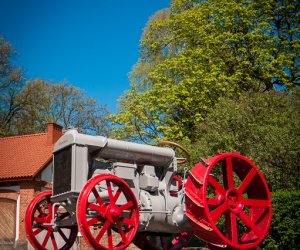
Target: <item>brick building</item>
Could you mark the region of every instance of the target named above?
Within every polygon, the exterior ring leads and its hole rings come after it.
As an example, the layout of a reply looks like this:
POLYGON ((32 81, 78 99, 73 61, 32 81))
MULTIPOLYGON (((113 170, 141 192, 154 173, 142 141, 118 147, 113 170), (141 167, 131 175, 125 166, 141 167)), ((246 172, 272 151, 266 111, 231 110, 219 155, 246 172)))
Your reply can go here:
POLYGON ((51 187, 52 169, 52 155, 54 143, 62 136, 62 127, 54 123, 50 123, 47 128, 47 132, 45 133, 0 138, 0 209, 1 213, 0 220, 0 249, 13 246, 19 249, 23 248, 26 249, 27 243, 25 229, 25 213, 28 205, 38 192, 44 189, 51 187))

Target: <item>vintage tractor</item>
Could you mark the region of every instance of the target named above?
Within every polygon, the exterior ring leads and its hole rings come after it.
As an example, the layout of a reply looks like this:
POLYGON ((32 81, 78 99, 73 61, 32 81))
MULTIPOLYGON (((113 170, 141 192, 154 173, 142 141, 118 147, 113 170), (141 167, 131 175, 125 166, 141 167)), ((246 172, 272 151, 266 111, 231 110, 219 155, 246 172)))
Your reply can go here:
POLYGON ((184 163, 188 157, 187 151, 179 145, 171 142, 164 142, 157 146, 153 146, 110 139, 100 136, 92 136, 79 133, 74 128, 66 132, 55 144, 53 160, 53 190, 39 193, 29 205, 26 214, 26 234, 32 246, 37 249, 70 249, 76 240, 79 231, 92 249, 101 249, 120 250, 125 249, 132 242, 141 249, 158 250, 175 250, 183 248, 194 235, 208 243, 209 247, 215 249, 255 249, 267 234, 271 221, 272 213, 270 192, 262 174, 252 161, 237 153, 220 153, 210 159, 202 159, 189 171, 185 170, 183 180, 177 176, 177 164, 184 163), (174 156, 178 147, 187 155, 181 158, 174 156))

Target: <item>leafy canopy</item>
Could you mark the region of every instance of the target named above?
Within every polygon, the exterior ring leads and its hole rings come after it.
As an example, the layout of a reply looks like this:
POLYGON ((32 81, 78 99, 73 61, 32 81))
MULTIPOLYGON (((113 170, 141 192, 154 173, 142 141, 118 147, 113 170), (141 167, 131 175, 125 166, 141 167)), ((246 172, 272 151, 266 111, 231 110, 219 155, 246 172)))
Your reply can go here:
POLYGON ((0 35, 0 137, 20 134, 35 133, 44 131, 48 122, 55 122, 61 124, 65 128, 72 126, 79 128, 83 132, 93 134, 98 134, 107 135, 110 128, 110 124, 108 118, 108 111, 105 106, 98 104, 94 99, 87 97, 82 90, 71 85, 66 82, 58 83, 51 82, 41 79, 29 80, 25 82, 22 69, 12 64, 12 59, 16 53, 11 44, 0 35))
POLYGON ((208 110, 216 104, 222 96, 235 97, 246 91, 255 92, 270 91, 275 83, 284 85, 289 89, 299 84, 300 18, 299 12, 300 6, 297 0, 269 1, 230 0, 226 1, 218 0, 197 1, 185 0, 172 1, 171 8, 159 12, 151 18, 145 28, 141 43, 141 56, 130 75, 131 89, 120 98, 119 105, 119 114, 113 116, 116 137, 150 142, 159 138, 193 141, 195 140, 194 130, 198 124, 206 120, 208 110))
POLYGON ((14 116, 22 109, 22 105, 17 99, 17 95, 19 91, 23 86, 23 74, 22 70, 18 67, 13 65, 11 61, 16 54, 10 42, 6 41, 0 34, 0 137, 8 133, 10 129, 10 125, 12 121, 14 116))
POLYGON ((195 131, 196 138, 196 142, 188 146, 194 163, 198 162, 201 157, 206 157, 213 156, 218 152, 236 151, 250 158, 259 168, 265 176, 272 191, 282 189, 286 189, 295 190, 299 189, 300 167, 297 159, 300 159, 300 89, 296 89, 288 94, 279 92, 257 93, 253 94, 245 93, 238 98, 222 98, 215 107, 211 109, 207 116, 206 121, 198 125, 195 131))
POLYGON ((98 104, 96 100, 88 97, 85 94, 82 90, 71 85, 66 82, 56 83, 46 81, 42 79, 35 79, 27 82, 19 94, 19 99, 22 100, 24 106, 21 112, 15 118, 15 127, 17 131, 24 133, 31 133, 44 130, 46 123, 51 122, 55 122, 62 125, 64 128, 73 127, 78 128, 81 132, 89 134, 96 134, 107 135, 109 131, 108 111, 105 106, 98 104), (23 127, 23 122, 27 120, 25 130, 23 127))

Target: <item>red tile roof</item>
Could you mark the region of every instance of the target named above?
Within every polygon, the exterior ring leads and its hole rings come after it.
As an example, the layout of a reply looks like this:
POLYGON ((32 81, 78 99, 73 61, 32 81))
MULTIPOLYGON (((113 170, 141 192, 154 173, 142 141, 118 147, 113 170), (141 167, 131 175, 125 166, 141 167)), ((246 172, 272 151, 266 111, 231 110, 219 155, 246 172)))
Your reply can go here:
POLYGON ((10 180, 24 178, 32 178, 42 170, 49 162, 52 158, 53 146, 55 142, 62 134, 61 127, 55 124, 49 124, 47 133, 34 134, 28 135, 0 138, 0 180, 10 180))

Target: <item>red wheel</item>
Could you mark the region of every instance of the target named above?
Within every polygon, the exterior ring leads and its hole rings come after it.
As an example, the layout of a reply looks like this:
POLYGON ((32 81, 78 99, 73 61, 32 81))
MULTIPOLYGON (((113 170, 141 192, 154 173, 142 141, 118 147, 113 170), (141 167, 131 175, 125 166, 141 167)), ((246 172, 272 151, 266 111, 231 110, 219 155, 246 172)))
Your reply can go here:
MULTIPOLYGON (((77 226, 53 228, 51 224, 52 216, 52 204, 49 198, 53 195, 51 190, 39 193, 32 201, 29 205, 26 212, 25 219, 25 224, 27 237, 31 244, 34 248, 39 250, 52 249, 66 250, 71 248, 76 239, 78 230, 77 226)), ((56 214, 55 217, 56 220, 67 220, 71 215, 67 212, 63 212, 65 213, 56 214)))
POLYGON ((141 249, 148 250, 177 250, 181 249, 186 246, 194 234, 186 232, 181 232, 176 234, 160 233, 152 233, 146 232, 144 233, 137 233, 135 238, 133 242, 134 242, 135 245, 141 249))
POLYGON ((247 158, 236 153, 225 153, 198 163, 191 171, 185 187, 187 215, 190 219, 195 233, 198 237, 212 244, 235 249, 249 249, 257 247, 267 234, 270 226, 272 214, 271 201, 271 196, 266 182, 263 176, 256 166, 247 158))
POLYGON ((139 214, 138 205, 135 196, 126 182, 118 177, 108 174, 102 174, 94 177, 87 182, 79 196, 77 204, 77 219, 80 230, 86 241, 95 249, 99 249, 103 250, 108 249, 118 250, 125 249, 132 241, 136 233, 139 223, 139 214))

